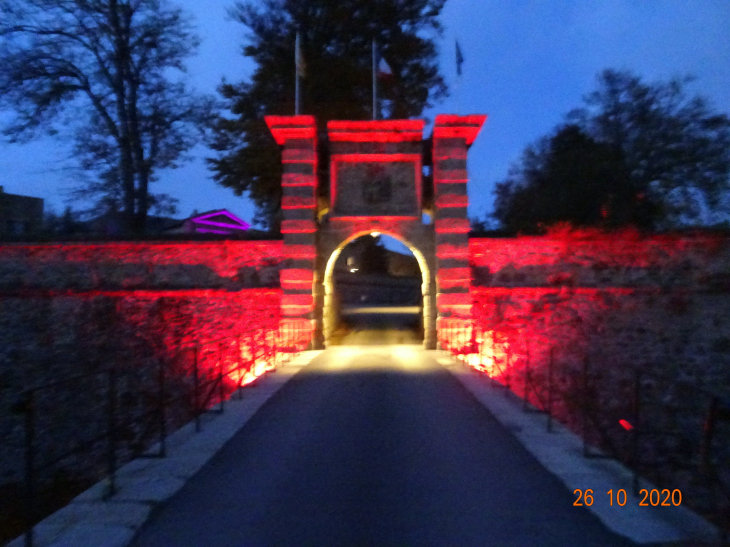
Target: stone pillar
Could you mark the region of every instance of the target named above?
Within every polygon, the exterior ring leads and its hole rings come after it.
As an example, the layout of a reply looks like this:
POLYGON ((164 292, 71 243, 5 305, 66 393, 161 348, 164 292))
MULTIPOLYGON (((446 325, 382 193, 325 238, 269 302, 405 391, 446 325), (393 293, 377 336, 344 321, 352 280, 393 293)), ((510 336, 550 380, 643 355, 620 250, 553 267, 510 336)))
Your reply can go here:
POLYGON ((441 333, 446 328, 463 328, 465 333, 471 325, 471 279, 469 261, 468 233, 470 228, 467 213, 468 200, 467 187, 467 150, 475 139, 487 116, 481 115, 458 116, 454 115, 437 115, 435 121, 433 135, 433 174, 435 205, 435 236, 437 263, 437 300, 439 341, 443 340, 441 333))
POLYGON ((281 331, 286 343, 299 342, 304 334, 310 341, 314 327, 313 320, 314 298, 313 294, 316 251, 317 134, 314 116, 266 116, 265 120, 278 144, 283 147, 282 154, 283 173, 282 178, 282 204, 283 218, 281 230, 284 242, 285 258, 284 267, 280 272, 282 293, 281 308, 281 331), (296 340, 286 339, 296 336, 296 340))

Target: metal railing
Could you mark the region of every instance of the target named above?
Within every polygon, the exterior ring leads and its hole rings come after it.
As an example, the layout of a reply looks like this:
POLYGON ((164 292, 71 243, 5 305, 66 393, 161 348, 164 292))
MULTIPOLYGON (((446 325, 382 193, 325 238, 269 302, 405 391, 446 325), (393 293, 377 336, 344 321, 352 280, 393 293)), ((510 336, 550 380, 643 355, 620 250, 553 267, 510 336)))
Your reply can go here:
POLYGON ((161 458, 166 456, 167 433, 193 420, 196 433, 202 430, 202 414, 209 412, 222 413, 227 399, 234 393, 243 398, 242 388, 267 370, 272 370, 293 354, 305 348, 311 333, 290 325, 287 331, 257 331, 231 338, 227 337, 184 345, 164 354, 138 361, 125 370, 111 368, 51 381, 25 389, 13 410, 22 416, 24 433, 24 504, 26 528, 24 534, 26 547, 33 547, 35 525, 43 516, 38 512, 39 491, 53 471, 61 467, 75 467, 77 472, 107 481, 104 499, 110 499, 117 491, 117 471, 121 465, 135 458, 161 458), (75 420, 85 420, 83 429, 94 432, 87 436, 67 435, 62 431, 53 438, 54 427, 58 427, 58 417, 52 414, 54 405, 75 400, 70 416, 78 433, 79 423, 75 420), (40 450, 50 455, 41 460, 40 450), (48 446, 62 448, 53 451, 48 446))
POLYGON ((588 358, 581 359, 579 364, 560 362, 556 347, 550 347, 543 353, 542 366, 536 368, 530 341, 523 338, 517 348, 512 335, 509 342, 500 339, 497 334, 474 325, 446 325, 439 334, 443 348, 474 368, 487 372, 499 386, 521 398, 523 411, 541 413, 546 416, 546 431, 553 432, 556 419, 582 436, 584 458, 614 458, 632 469, 632 492, 638 497, 643 477, 664 488, 677 486, 680 481, 691 485, 685 496, 689 504, 716 524, 721 530, 721 543, 726 546, 730 532, 730 448, 730 400, 685 381, 647 371, 648 365, 607 369, 592 365, 588 358), (680 392, 672 406, 665 402, 671 390, 680 392), (677 476, 689 473, 690 480, 678 481, 677 476))

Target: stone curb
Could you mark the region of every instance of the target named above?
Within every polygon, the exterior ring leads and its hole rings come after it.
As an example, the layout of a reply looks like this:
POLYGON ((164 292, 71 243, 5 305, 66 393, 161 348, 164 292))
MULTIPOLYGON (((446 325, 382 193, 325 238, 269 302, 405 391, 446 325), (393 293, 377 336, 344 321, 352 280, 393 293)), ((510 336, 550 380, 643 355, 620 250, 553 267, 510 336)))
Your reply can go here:
MULTIPOLYGON (((188 423, 166 439, 167 457, 158 459, 136 459, 121 467, 117 473, 117 493, 107 501, 102 500, 107 486, 107 480, 102 480, 75 498, 71 502, 36 525, 34 529, 34 547, 125 547, 131 543, 154 509, 172 496, 213 457, 232 436, 243 427, 259 408, 289 380, 322 351, 306 351, 296 356, 288 362, 260 378, 251 386, 244 388, 242 400, 230 399, 225 402, 225 412, 219 415, 209 414, 203 415, 202 431, 195 433, 194 422, 188 423)), ((24 536, 19 536, 5 547, 23 547, 24 536)))
MULTIPOLYGON (((685 506, 673 507, 639 507, 639 499, 632 496, 632 472, 617 461, 610 459, 592 459, 583 457, 583 443, 581 438, 558 422, 553 421, 553 433, 546 432, 546 416, 522 411, 522 400, 486 376, 444 352, 439 352, 438 361, 475 396, 478 401, 549 471, 561 481, 572 492, 576 489, 593 489, 594 503, 587 508, 601 520, 610 530, 640 544, 668 543, 691 540, 712 543, 717 542, 720 536, 717 528, 685 506), (615 492, 622 488, 628 493, 626 506, 610 505, 607 493, 611 489, 615 492)), ((642 478, 640 487, 651 490, 654 486, 642 478)))

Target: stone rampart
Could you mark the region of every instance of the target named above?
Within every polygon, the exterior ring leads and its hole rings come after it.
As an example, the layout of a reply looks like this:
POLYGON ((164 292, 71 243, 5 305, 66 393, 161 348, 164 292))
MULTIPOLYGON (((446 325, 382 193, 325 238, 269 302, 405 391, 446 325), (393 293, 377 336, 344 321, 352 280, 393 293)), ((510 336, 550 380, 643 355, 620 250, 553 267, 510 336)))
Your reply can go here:
POLYGON ((47 290, 62 291, 180 289, 186 288, 239 290, 245 288, 279 287, 278 273, 283 257, 282 241, 212 241, 208 242, 126 242, 44 244, 40 245, 12 244, 0 245, 0 294, 22 290, 47 290))
POLYGON ((730 511, 730 421, 716 419, 711 437, 707 429, 713 405, 726 405, 730 398, 730 238, 717 235, 670 235, 642 237, 632 232, 602 234, 598 232, 565 230, 540 237, 470 240, 474 331, 453 334, 457 343, 451 348, 472 365, 487 372, 539 409, 546 410, 601 449, 625 461, 658 484, 681 489, 690 504, 719 520, 718 511, 730 511))
MULTIPOLYGON (((45 244, 9 244, 0 247, 0 484, 18 481, 22 467, 23 417, 10 412, 24 390, 54 380, 116 368, 121 377, 130 372, 142 374, 143 383, 121 380, 120 386, 131 385, 123 394, 128 408, 140 413, 154 407, 158 363, 165 362, 171 391, 176 381, 181 390, 192 370, 191 349, 197 345, 200 377, 209 376, 218 362, 219 340, 223 340, 229 356, 236 351, 253 366, 267 359, 278 343, 281 292, 278 273, 282 263, 282 241, 212 241, 204 242, 124 242, 45 244)), ((39 392, 36 440, 44 459, 65 451, 76 440, 105 427, 105 399, 96 392, 106 390, 104 382, 92 390, 99 403, 84 402, 88 380, 76 387, 67 385, 55 394, 48 390, 39 392)), ((83 475, 76 458, 71 467, 83 475)))
POLYGON ((524 346, 523 351, 531 351, 534 364, 543 359, 548 348, 587 357, 596 365, 630 361, 635 367, 642 363, 652 363, 668 372, 675 366, 682 375, 696 376, 698 381, 711 385, 730 369, 730 240, 726 237, 707 235, 642 237, 632 232, 611 234, 583 231, 565 231, 544 237, 523 237, 507 239, 470 239, 472 278, 473 316, 478 324, 496 333, 509 333, 513 347, 524 346))

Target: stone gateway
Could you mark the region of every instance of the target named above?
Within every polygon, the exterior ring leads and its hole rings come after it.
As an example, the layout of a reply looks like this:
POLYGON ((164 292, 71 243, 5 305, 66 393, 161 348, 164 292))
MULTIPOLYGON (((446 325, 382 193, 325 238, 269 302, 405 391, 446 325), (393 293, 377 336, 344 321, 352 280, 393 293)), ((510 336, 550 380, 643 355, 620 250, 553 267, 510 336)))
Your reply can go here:
POLYGON ((278 144, 282 146, 283 234, 287 262, 281 274, 282 292, 281 314, 283 326, 313 329, 313 347, 321 348, 326 345, 337 322, 333 280, 334 264, 342 249, 352 240, 373 232, 386 234, 400 240, 414 253, 421 269, 422 279, 424 346, 430 349, 436 349, 438 328, 447 323, 470 322, 471 314, 467 205, 467 152, 486 119, 484 115, 457 116, 440 114, 435 121, 432 139, 433 177, 433 204, 424 204, 424 120, 330 121, 327 126, 330 183, 329 206, 324 214, 317 201, 318 189, 317 169, 318 147, 315 119, 310 116, 267 116, 266 121, 278 144))

